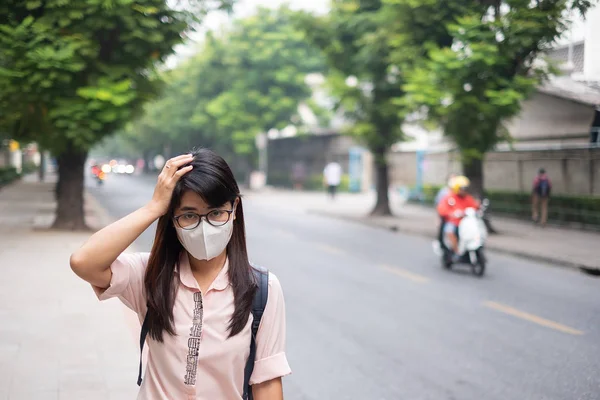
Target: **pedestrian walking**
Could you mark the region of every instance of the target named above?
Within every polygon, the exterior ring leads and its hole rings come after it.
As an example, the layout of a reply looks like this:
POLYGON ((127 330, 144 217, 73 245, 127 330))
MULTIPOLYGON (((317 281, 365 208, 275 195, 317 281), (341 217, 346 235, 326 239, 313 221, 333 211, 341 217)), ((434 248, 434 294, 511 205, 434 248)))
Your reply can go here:
POLYGON ((246 244, 243 207, 238 185, 229 166, 222 158, 210 150, 203 149, 167 160, 160 174, 152 199, 143 207, 94 234, 71 258, 71 266, 75 273, 91 284, 100 300, 116 297, 137 314, 142 324, 141 347, 146 339, 150 351, 143 381, 141 361, 138 382, 141 386, 138 399, 234 399, 283 400, 282 377, 291 373, 285 354, 285 319, 284 300, 280 283, 274 275, 249 263, 246 244), (158 221, 153 248, 149 253, 126 253, 125 249, 156 220, 158 221))
POLYGON ((342 175, 342 169, 339 163, 332 161, 325 166, 324 173, 324 182, 328 189, 329 194, 333 200, 336 195, 339 184, 340 186, 342 175))
POLYGON ((544 168, 541 168, 533 182, 532 197, 532 218, 534 222, 538 222, 543 226, 545 226, 547 222, 548 206, 552 185, 550 180, 544 168))

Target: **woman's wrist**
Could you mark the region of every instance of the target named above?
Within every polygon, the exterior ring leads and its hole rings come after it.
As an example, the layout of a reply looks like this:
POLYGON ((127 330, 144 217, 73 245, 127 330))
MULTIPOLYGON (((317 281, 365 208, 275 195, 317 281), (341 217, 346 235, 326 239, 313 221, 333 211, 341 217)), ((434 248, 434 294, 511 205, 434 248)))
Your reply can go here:
POLYGON ((164 214, 159 206, 155 204, 155 203, 151 201, 142 207, 142 210, 146 213, 151 217, 152 217, 153 221, 159 218, 164 214))

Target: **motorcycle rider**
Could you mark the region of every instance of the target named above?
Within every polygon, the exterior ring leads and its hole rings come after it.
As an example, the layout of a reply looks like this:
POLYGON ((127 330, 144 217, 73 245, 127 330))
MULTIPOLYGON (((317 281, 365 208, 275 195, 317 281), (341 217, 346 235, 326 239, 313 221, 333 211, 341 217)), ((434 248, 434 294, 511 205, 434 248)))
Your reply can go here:
POLYGON ((98 176, 102 170, 98 164, 94 163, 91 168, 92 173, 95 177, 99 177, 98 176))
MULTIPOLYGON (((436 209, 440 203, 451 191, 451 187, 452 180, 458 175, 455 173, 450 173, 447 178, 446 185, 439 190, 435 198, 434 203, 436 209)), ((440 216, 440 223, 438 233, 438 239, 441 247, 443 244, 443 231, 445 223, 444 217, 440 216)))
POLYGON ((436 207, 439 205, 440 201, 448 195, 451 191, 451 186, 452 180, 458 175, 455 173, 450 173, 447 178, 446 183, 446 185, 439 190, 435 198, 434 202, 436 207))
POLYGON ((450 185, 451 192, 439 202, 437 208, 439 215, 443 218, 445 222, 443 230, 445 236, 451 244, 455 257, 458 256, 458 227, 461 220, 464 217, 466 208, 473 208, 478 209, 480 205, 478 201, 467 193, 470 182, 468 178, 464 176, 457 176, 451 180, 450 185))

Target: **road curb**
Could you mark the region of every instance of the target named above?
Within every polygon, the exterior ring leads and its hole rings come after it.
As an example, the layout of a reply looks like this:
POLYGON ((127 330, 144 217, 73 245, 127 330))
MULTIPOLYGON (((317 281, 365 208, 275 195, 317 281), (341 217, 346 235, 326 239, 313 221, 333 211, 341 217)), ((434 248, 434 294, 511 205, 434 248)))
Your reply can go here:
MULTIPOLYGON (((359 217, 342 214, 337 214, 315 209, 308 209, 307 212, 315 215, 326 216, 337 219, 354 222, 375 228, 388 230, 401 233, 416 235, 433 239, 435 238, 435 234, 408 228, 402 227, 401 219, 398 219, 399 224, 387 224, 371 220, 366 217, 359 217)), ((552 264, 552 266, 573 269, 582 270, 589 273, 595 273, 600 272, 599 268, 595 266, 569 262, 569 261, 522 252, 514 250, 510 250, 499 246, 487 245, 488 249, 498 253, 510 255, 534 261, 552 264)))
POLYGON ((86 221, 92 220, 97 223, 89 227, 93 230, 97 231, 114 222, 116 219, 112 217, 109 213, 91 193, 87 190, 85 190, 84 195, 84 200, 92 211, 92 213, 86 213, 86 221))

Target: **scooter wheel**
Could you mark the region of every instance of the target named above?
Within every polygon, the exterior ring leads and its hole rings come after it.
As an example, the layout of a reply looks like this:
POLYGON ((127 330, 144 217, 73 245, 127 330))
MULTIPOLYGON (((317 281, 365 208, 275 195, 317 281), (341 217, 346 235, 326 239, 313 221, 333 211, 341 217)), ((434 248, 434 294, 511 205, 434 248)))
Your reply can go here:
POLYGON ((477 260, 475 264, 471 266, 473 274, 478 277, 482 277, 484 275, 486 267, 486 260, 482 249, 480 249, 476 251, 476 256, 477 260))

